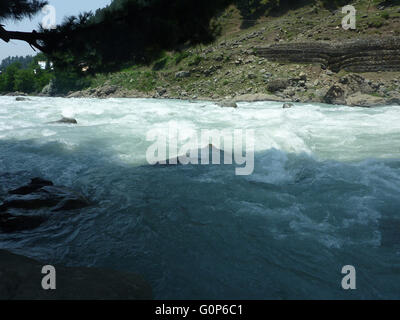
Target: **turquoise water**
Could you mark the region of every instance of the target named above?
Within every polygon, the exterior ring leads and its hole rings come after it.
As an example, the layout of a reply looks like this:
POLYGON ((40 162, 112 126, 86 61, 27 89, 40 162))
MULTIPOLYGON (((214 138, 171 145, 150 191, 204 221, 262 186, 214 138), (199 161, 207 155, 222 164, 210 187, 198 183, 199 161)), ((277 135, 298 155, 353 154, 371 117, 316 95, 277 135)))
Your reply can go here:
POLYGON ((0 199, 12 188, 28 182, 30 177, 39 176, 80 191, 94 202, 93 206, 76 212, 52 213, 50 219, 37 230, 0 236, 0 247, 53 264, 65 264, 71 266, 94 266, 141 273, 152 285, 155 297, 162 299, 331 299, 400 298, 400 106, 370 109, 320 105, 298 104, 292 109, 282 109, 282 104, 273 102, 241 103, 238 109, 219 108, 210 102, 200 102, 134 99, 89 99, 33 98, 26 102, 17 102, 11 97, 0 97, 0 199), (148 166, 145 152, 152 143, 146 140, 147 131, 156 129, 164 135, 171 126, 187 137, 201 129, 255 129, 255 169, 251 176, 236 176, 233 165, 207 166, 148 166), (343 265, 353 265, 357 271, 357 291, 344 291, 341 287, 343 265), (58 119, 62 115, 77 118, 78 126, 45 124, 58 119))

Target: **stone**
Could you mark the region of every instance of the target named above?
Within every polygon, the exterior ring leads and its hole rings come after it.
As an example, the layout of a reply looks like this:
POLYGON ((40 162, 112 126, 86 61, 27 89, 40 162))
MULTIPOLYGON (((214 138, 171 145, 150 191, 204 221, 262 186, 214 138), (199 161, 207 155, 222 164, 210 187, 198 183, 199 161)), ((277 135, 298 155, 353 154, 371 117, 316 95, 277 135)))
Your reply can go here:
POLYGON ((223 100, 219 102, 218 101, 218 105, 221 107, 236 108, 238 107, 236 102, 232 100, 223 100))
POLYGON ((175 78, 185 78, 190 77, 191 73, 188 71, 180 71, 175 74, 175 78))
POLYGON ((50 122, 47 123, 51 124, 77 124, 77 120, 73 118, 63 117, 61 119, 56 121, 50 122))
POLYGON ((16 189, 12 190, 8 192, 9 194, 20 195, 26 195, 36 191, 41 188, 45 186, 53 186, 53 182, 40 178, 33 178, 29 184, 16 189))
POLYGON ((9 191, 7 196, 0 207, 0 229, 4 232, 14 232, 33 229, 38 227, 42 223, 49 217, 42 215, 38 215, 37 210, 44 208, 49 212, 66 211, 80 209, 89 206, 90 202, 81 194, 62 186, 54 186, 52 182, 39 178, 33 178, 29 184, 9 191))
POLYGON ((362 92, 358 92, 354 94, 346 98, 346 104, 350 106, 371 107, 380 106, 387 104, 384 98, 361 93, 362 92))
POLYGON ((275 79, 277 80, 272 80, 268 82, 267 87, 268 91, 273 92, 273 93, 279 91, 286 89, 289 85, 289 83, 287 80, 281 79, 275 79))
POLYGON ((295 106, 291 103, 285 103, 283 106, 284 109, 286 109, 294 107, 295 106))
POLYGON ((41 285, 44 275, 41 273, 43 266, 48 265, 52 261, 38 261, 19 255, 17 255, 5 250, 0 250, 0 273, 2 281, 0 281, 0 300, 148 300, 153 298, 152 289, 148 282, 140 275, 133 273, 127 273, 111 270, 105 270, 97 268, 77 267, 67 267, 60 265, 55 265, 56 273, 56 290, 43 290, 41 285))
POLYGON ((400 105, 400 93, 399 93, 395 91, 392 91, 388 93, 388 97, 386 103, 386 104, 391 105, 400 105))
POLYGON ((266 101, 289 102, 292 100, 284 98, 283 98, 276 95, 268 94, 263 94, 260 93, 256 94, 242 94, 234 98, 235 103, 242 102, 249 102, 266 101))
POLYGON ((345 92, 343 88, 337 85, 333 85, 328 91, 323 99, 324 104, 325 103, 332 104, 343 105, 346 103, 345 98, 345 92))
MULTIPOLYGON (((71 210, 79 209, 89 205, 89 201, 82 195, 67 188, 59 186, 54 186, 46 186, 40 187, 28 193, 24 192, 15 193, 10 193, 10 195, 4 199, 3 203, 0 207, 0 212, 2 212, 11 209, 15 209, 34 210, 42 208, 48 208, 52 211, 71 210)), ((28 189, 29 185, 24 188, 28 189)))
POLYGON ((115 93, 118 89, 118 86, 112 85, 107 85, 102 87, 97 90, 97 96, 101 97, 104 96, 108 96, 115 93))
POLYGON ((55 82, 52 78, 49 83, 42 89, 41 94, 47 96, 51 96, 55 95, 57 91, 55 82))
POLYGON ((46 217, 42 216, 16 215, 12 215, 7 213, 2 213, 4 214, 0 214, 0 228, 1 232, 6 233, 12 233, 21 231, 32 230, 38 228, 42 223, 46 221, 46 217))
POLYGON ((307 81, 307 75, 303 72, 302 71, 299 75, 299 78, 304 81, 307 81))
POLYGON ((164 88, 161 87, 156 89, 159 96, 162 96, 168 91, 164 88))
POLYGON ((29 98, 21 97, 16 97, 16 99, 15 100, 19 102, 26 101, 30 101, 30 99, 29 98))

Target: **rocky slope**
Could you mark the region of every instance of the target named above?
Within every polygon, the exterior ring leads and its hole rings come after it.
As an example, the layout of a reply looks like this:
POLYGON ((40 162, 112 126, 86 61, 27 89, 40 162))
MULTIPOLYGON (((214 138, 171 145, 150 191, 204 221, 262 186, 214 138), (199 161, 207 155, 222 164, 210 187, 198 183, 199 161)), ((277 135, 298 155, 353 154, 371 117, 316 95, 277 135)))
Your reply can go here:
POLYGON ((368 1, 357 2, 358 17, 356 30, 343 30, 341 26, 343 15, 340 10, 331 12, 318 5, 298 8, 276 16, 260 17, 250 29, 241 27, 244 21, 236 8, 232 7, 220 17, 221 22, 225 27, 223 34, 212 44, 205 47, 189 48, 180 53, 170 52, 150 66, 135 66, 116 73, 95 76, 92 88, 79 92, 71 92, 69 97, 140 97, 198 99, 236 102, 266 100, 300 102, 319 102, 367 107, 400 103, 400 47, 399 43, 400 27, 400 6, 383 7, 376 4, 368 7, 368 1))
POLYGON ((369 39, 357 39, 349 41, 337 43, 315 42, 278 44, 265 47, 256 48, 256 54, 269 60, 281 62, 308 63, 316 63, 335 72, 343 70, 354 72, 400 71, 400 37, 390 37, 378 38, 374 37, 369 39))
MULTIPOLYGON (((271 100, 278 101, 330 103, 369 107, 373 106, 399 104, 400 80, 400 4, 387 6, 381 1, 360 0, 353 4, 357 10, 357 19, 356 30, 344 30, 341 25, 344 15, 340 10, 330 11, 319 4, 303 6, 272 15, 265 15, 253 20, 245 20, 238 9, 232 6, 225 11, 216 21, 221 25, 222 35, 213 43, 206 46, 188 47, 176 52, 167 52, 158 60, 149 65, 136 65, 114 73, 94 75, 90 88, 77 92, 70 92, 68 96, 72 98, 83 97, 107 98, 112 97, 141 97, 215 100, 231 102, 246 101, 271 100)), ((43 94, 48 96, 51 91, 48 86, 43 94)))

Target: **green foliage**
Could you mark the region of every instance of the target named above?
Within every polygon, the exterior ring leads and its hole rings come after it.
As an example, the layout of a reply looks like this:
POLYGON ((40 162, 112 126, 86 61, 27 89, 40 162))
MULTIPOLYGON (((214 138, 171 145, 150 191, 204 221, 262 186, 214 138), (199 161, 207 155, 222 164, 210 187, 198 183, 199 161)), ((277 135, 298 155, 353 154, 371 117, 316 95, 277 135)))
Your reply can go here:
POLYGON ((196 66, 200 64, 203 59, 199 55, 196 55, 192 56, 188 63, 189 66, 196 66))
POLYGON ((32 69, 19 69, 15 76, 14 83, 14 90, 23 92, 30 93, 34 92, 35 88, 35 75, 32 69))
MULTIPOLYGON (((215 27, 210 25, 213 17, 233 1, 231 0, 114 0, 110 5, 101 10, 97 10, 95 14, 86 13, 79 16, 66 19, 56 30, 49 31, 41 30, 45 34, 44 47, 51 52, 51 58, 60 69, 71 67, 78 71, 81 64, 87 64, 92 72, 107 72, 121 69, 121 64, 149 64, 159 59, 161 52, 174 50, 185 45, 193 45, 201 43, 209 43, 214 40, 215 27)), ((162 61, 155 68, 162 68, 162 61)), ((181 62, 179 57, 177 63, 181 62)))
POLYGON ((0 71, 4 71, 7 67, 15 62, 19 62, 22 66, 23 68, 27 68, 32 62, 34 58, 33 56, 28 55, 24 57, 22 56, 8 57, 2 60, 0 64, 0 71))
POLYGON ((183 60, 189 57, 190 55, 191 54, 187 51, 182 51, 184 52, 178 52, 175 57, 174 60, 175 60, 175 64, 177 65, 183 60))
POLYGON ((82 75, 75 72, 71 70, 57 70, 55 73, 54 82, 57 93, 62 94, 66 94, 71 91, 78 91, 90 86, 91 82, 89 77, 83 77, 82 75))
POLYGON ((47 4, 47 1, 37 0, 0 0, 0 20, 9 19, 9 18, 19 20, 25 17, 31 17, 37 12, 45 5, 47 4))
MULTIPOLYGON (((34 57, 30 57, 31 62, 28 64, 23 64, 19 61, 16 61, 8 65, 0 74, 0 92, 5 93, 18 91, 28 93, 39 93, 50 81, 54 77, 53 73, 48 64, 45 70, 41 69, 37 61, 47 61, 46 57, 42 54, 40 54, 34 57)), ((10 61, 10 59, 6 59, 6 61, 10 61)))
POLYGON ((388 20, 390 18, 390 14, 387 12, 383 12, 381 16, 382 16, 383 19, 388 20))

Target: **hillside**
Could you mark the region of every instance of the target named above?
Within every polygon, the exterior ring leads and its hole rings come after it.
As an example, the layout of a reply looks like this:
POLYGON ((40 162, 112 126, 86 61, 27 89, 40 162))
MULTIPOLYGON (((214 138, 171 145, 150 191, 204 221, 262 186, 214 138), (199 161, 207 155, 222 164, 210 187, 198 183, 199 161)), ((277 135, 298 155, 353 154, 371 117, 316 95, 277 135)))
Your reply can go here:
POLYGON ((283 61, 273 61, 257 54, 257 48, 277 45, 302 43, 310 46, 319 43, 339 44, 343 42, 364 39, 379 39, 400 36, 400 4, 385 6, 382 1, 361 0, 353 3, 357 10, 357 23, 356 30, 344 30, 341 26, 343 15, 341 10, 331 11, 318 4, 305 6, 282 12, 274 12, 254 20, 242 18, 240 11, 232 5, 214 21, 221 28, 221 34, 211 45, 186 48, 179 52, 165 52, 162 58, 149 65, 141 66, 136 65, 115 73, 97 74, 91 79, 91 86, 87 90, 69 93, 69 97, 111 97, 143 97, 200 99, 271 100, 304 102, 308 101, 346 104, 348 98, 353 99, 347 104, 358 105, 372 105, 385 103, 399 103, 400 72, 396 69, 376 72, 363 72, 354 74, 343 69, 334 72, 320 63, 298 63, 283 61))

